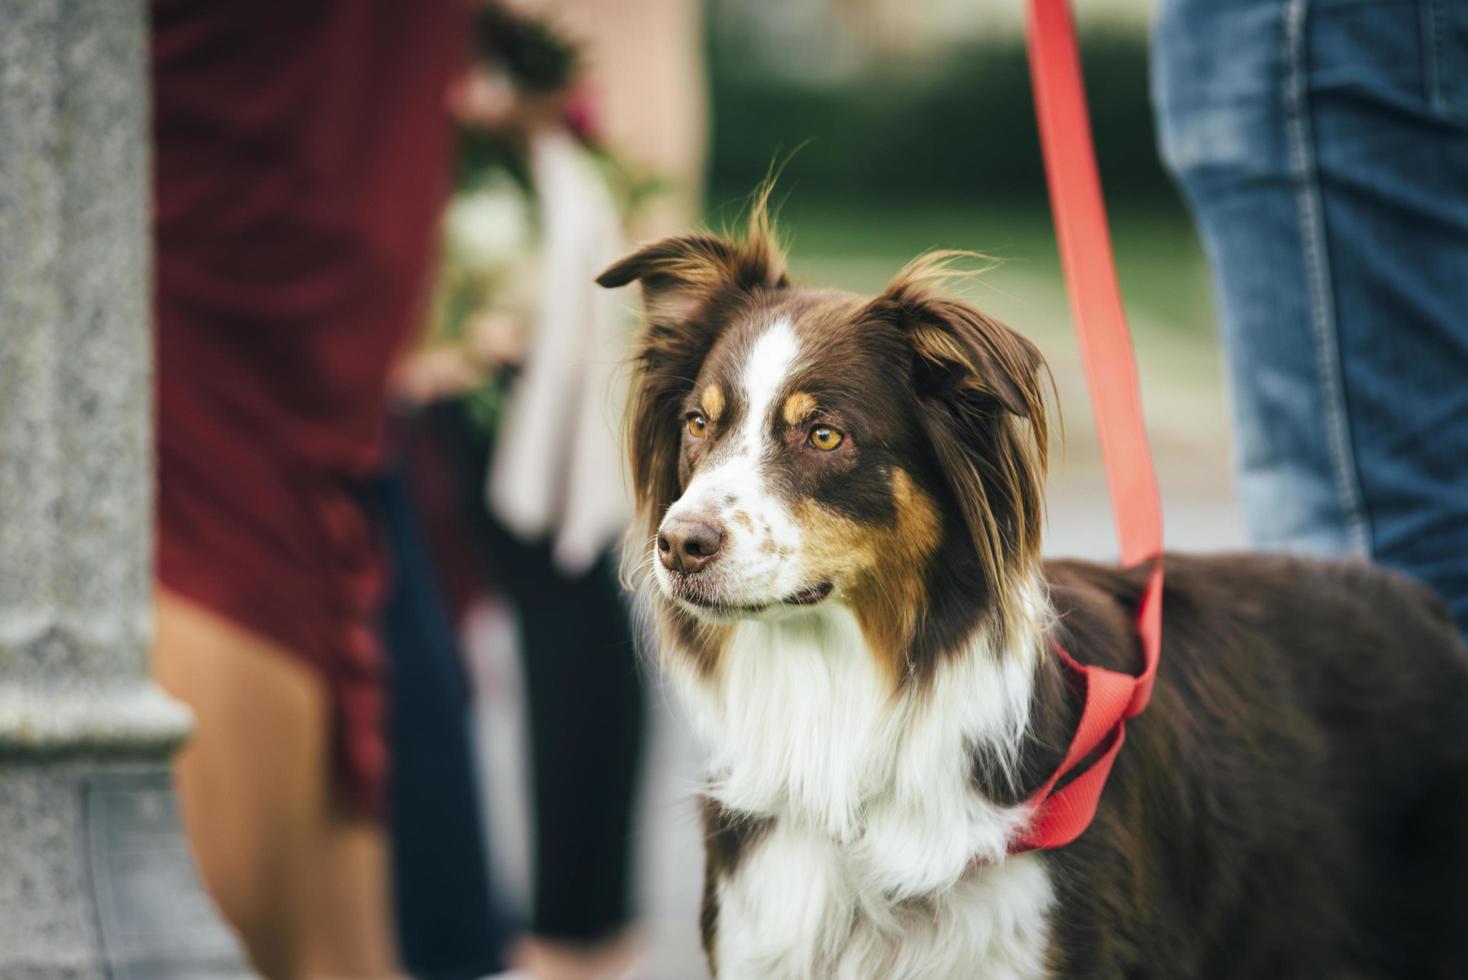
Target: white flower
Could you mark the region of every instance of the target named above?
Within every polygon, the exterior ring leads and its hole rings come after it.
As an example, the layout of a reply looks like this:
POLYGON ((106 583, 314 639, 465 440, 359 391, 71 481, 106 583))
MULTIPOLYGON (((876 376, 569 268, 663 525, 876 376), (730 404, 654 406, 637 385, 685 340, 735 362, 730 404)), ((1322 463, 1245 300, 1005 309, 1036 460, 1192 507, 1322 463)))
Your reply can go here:
POLYGON ((450 204, 446 222, 447 242, 453 261, 467 268, 481 272, 517 261, 531 248, 533 234, 531 210, 523 189, 509 176, 496 176, 476 188, 457 193, 450 204))

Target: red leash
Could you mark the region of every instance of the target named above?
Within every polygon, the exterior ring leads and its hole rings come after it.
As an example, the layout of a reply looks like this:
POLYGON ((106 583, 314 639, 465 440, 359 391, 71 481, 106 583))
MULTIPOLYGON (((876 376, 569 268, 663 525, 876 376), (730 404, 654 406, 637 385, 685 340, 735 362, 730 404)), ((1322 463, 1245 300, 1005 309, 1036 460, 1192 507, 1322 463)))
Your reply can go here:
POLYGON ((1144 671, 1134 676, 1076 662, 1057 646, 1057 653, 1085 691, 1082 717, 1061 767, 1031 799, 1036 809, 1029 829, 1011 850, 1052 849, 1071 843, 1085 831, 1094 816, 1104 784, 1125 737, 1125 721, 1147 707, 1160 653, 1162 586, 1162 516, 1157 484, 1144 424, 1134 355, 1120 294, 1087 111, 1074 22, 1068 0, 1029 0, 1027 39, 1034 97, 1059 248, 1094 411, 1124 565, 1154 562, 1139 609, 1137 626, 1144 654, 1144 671))

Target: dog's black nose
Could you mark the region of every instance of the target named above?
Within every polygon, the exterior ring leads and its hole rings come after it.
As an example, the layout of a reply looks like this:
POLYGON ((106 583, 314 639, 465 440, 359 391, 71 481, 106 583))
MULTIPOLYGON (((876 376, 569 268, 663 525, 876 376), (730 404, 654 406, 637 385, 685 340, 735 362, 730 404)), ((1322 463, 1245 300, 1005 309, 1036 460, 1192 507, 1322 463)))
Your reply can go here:
POLYGON ((706 567, 717 557, 724 539, 724 532, 722 528, 706 521, 678 518, 667 520, 660 529, 657 540, 659 558, 665 568, 685 573, 695 573, 706 567))

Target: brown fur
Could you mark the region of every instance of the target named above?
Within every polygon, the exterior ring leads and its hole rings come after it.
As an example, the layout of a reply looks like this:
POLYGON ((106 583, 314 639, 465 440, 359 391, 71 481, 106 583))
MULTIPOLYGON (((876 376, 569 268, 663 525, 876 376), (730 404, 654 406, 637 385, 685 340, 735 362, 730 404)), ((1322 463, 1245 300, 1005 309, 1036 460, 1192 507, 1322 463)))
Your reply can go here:
POLYGON ((722 655, 732 638, 732 628, 700 621, 682 610, 667 603, 659 603, 656 610, 659 635, 664 645, 664 654, 675 652, 689 659, 699 674, 706 678, 713 676, 722 660, 722 655))
MULTIPOLYGON (((920 387, 926 387, 923 422, 964 517, 986 577, 991 581, 1020 580, 1032 571, 1039 557, 1039 533, 1043 519, 1043 485, 1048 454, 1048 424, 1045 410, 1043 360, 1037 349, 1026 339, 961 300, 945 294, 940 287, 956 275, 951 262, 963 253, 938 252, 920 257, 901 270, 881 296, 868 305, 868 316, 904 323, 914 348, 920 387)), ((997 598, 999 621, 1008 621, 1016 614, 1002 592, 997 598)))
MULTIPOLYGON (((1131 723, 1092 827, 1075 844, 1050 854, 1060 907, 1052 952, 1055 977, 1342 978, 1468 977, 1468 880, 1461 876, 1468 854, 1463 818, 1468 789, 1468 656, 1442 604, 1423 586, 1364 564, 1259 555, 1169 556, 1160 669, 1150 708, 1131 723)), ((1059 640, 1079 659, 1134 673, 1141 666, 1133 619, 1146 572, 1056 561, 1047 566, 1059 640)), ((1037 743, 1067 738, 1073 722, 1035 731, 1037 743)), ((1026 770, 1033 782, 1053 769, 1053 757, 1026 770)))
POLYGON ((701 813, 705 846, 704 890, 700 918, 701 937, 711 972, 716 972, 717 950, 717 926, 719 910, 717 884, 733 873, 741 859, 774 825, 770 820, 731 812, 709 798, 702 798, 701 813))
POLYGON ((893 498, 897 516, 891 531, 882 533, 873 541, 877 554, 867 571, 850 590, 858 621, 870 647, 889 662, 894 683, 913 677, 916 667, 909 655, 926 591, 922 573, 931 555, 936 552, 941 532, 941 521, 932 498, 915 485, 905 471, 898 469, 892 475, 893 498))

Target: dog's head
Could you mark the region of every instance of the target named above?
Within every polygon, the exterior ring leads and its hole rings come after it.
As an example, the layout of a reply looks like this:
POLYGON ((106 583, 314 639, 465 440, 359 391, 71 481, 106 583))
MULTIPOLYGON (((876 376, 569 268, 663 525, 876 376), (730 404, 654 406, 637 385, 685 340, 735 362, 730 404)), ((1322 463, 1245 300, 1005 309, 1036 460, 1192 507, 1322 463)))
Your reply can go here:
POLYGON ((597 281, 604 286, 642 284, 646 321, 638 344, 629 421, 631 467, 658 589, 677 617, 706 625, 804 614, 825 603, 846 603, 856 614, 871 645, 909 673, 937 648, 961 642, 989 613, 1006 613, 1010 583, 1027 574, 1037 559, 1046 435, 1041 356, 1027 340, 940 288, 951 256, 927 256, 909 265, 875 298, 791 286, 780 251, 758 211, 744 242, 711 236, 674 237, 640 249, 608 268, 597 281))

